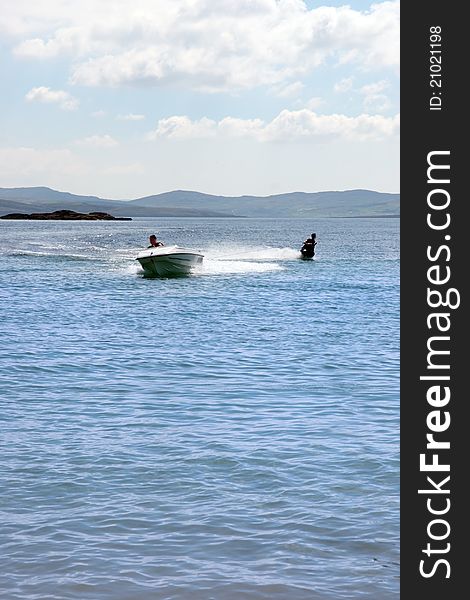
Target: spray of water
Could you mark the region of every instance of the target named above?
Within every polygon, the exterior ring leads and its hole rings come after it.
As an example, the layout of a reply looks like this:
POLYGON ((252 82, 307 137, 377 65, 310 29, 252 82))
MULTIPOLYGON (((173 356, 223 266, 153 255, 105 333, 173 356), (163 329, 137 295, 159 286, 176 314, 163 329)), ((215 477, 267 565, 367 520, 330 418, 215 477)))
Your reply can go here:
MULTIPOLYGON (((196 270, 194 274, 203 275, 259 273, 285 270, 285 262, 295 260, 300 257, 299 251, 289 247, 279 248, 263 246, 218 245, 200 249, 204 256, 203 265, 196 270)), ((141 276, 144 272, 135 259, 139 249, 131 248, 113 248, 91 245, 79 249, 85 253, 67 252, 65 246, 61 244, 54 246, 43 244, 36 250, 30 250, 8 251, 10 255, 74 260, 97 261, 108 263, 113 270, 123 270, 127 273, 141 276)))
POLYGON ((299 252, 291 248, 278 248, 258 246, 257 247, 233 246, 214 247, 210 247, 203 251, 205 256, 203 264, 199 272, 202 274, 223 274, 232 273, 236 274, 249 273, 258 273, 283 270, 286 267, 279 263, 299 258, 299 252))
POLYGON ((221 261, 225 260, 232 261, 287 261, 296 259, 300 257, 299 251, 289 247, 279 248, 263 246, 253 246, 248 248, 245 246, 215 246, 207 248, 204 253, 208 260, 216 260, 221 261))

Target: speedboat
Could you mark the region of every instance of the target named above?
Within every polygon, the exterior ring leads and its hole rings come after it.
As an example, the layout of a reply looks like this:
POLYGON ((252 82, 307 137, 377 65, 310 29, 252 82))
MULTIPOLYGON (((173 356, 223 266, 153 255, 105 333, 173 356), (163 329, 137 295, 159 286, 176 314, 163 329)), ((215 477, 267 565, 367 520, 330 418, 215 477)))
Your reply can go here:
POLYGON ((197 266, 202 264, 203 256, 200 252, 176 246, 162 246, 160 247, 152 247, 142 251, 136 257, 144 270, 144 274, 148 276, 172 277, 183 275, 188 275, 197 266))

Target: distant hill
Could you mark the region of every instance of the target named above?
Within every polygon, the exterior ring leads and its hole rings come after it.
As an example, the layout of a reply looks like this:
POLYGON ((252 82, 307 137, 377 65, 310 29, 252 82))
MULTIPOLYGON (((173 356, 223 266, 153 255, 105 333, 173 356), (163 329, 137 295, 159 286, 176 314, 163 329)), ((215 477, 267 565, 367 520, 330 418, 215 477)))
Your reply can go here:
POLYGON ((195 206, 182 207, 168 206, 149 207, 144 205, 132 204, 128 201, 103 199, 95 196, 84 196, 58 191, 45 187, 30 187, 26 188, 0 188, 0 215, 12 212, 52 212, 65 209, 78 212, 105 211, 117 216, 166 216, 215 217, 223 217, 230 216, 223 212, 195 206))
POLYGON ((252 217, 321 217, 344 216, 399 216, 399 194, 392 194, 382 193, 366 190, 336 191, 310 193, 302 192, 295 192, 264 197, 253 196, 228 197, 211 195, 189 191, 174 191, 129 201, 130 205, 139 206, 158 207, 164 205, 171 205, 176 207, 191 206, 196 206, 220 210, 229 214, 237 213, 252 217))
POLYGON ((191 191, 178 190, 130 200, 114 200, 104 199, 94 196, 84 196, 58 191, 45 187, 31 187, 27 188, 0 188, 0 215, 12 212, 52 211, 66 209, 80 212, 105 211, 117 216, 150 216, 229 217, 227 216, 312 218, 327 217, 361 217, 400 216, 400 194, 383 193, 367 190, 359 190, 316 192, 294 192, 263 197, 257 196, 245 196, 233 197, 212 195, 191 191))
POLYGON ((66 192, 57 191, 47 187, 23 187, 21 188, 0 188, 0 198, 21 202, 41 204, 59 202, 73 202, 90 203, 107 201, 95 196, 87 196, 77 195, 66 192))

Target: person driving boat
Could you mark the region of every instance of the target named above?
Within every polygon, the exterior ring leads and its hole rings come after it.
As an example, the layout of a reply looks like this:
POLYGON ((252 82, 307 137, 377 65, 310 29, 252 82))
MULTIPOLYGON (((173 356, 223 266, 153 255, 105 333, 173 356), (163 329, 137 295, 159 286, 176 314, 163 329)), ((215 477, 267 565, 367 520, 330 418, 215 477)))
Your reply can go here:
POLYGON ((160 241, 158 241, 156 236, 157 235, 153 234, 149 236, 149 240, 150 244, 147 248, 158 247, 164 246, 164 243, 160 241))

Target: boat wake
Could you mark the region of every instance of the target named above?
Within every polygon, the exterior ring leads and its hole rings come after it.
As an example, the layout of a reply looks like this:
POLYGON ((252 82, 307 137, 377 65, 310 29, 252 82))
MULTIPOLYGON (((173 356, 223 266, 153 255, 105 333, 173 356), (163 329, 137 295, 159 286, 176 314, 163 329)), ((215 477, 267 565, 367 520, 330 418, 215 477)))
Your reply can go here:
POLYGON ((204 250, 204 263, 197 273, 204 274, 230 274, 259 273, 284 270, 286 267, 279 263, 296 259, 299 257, 299 252, 291 248, 255 247, 246 248, 242 246, 232 247, 223 247, 217 246, 204 250))
POLYGON ((48 259, 59 260, 82 261, 93 261, 100 260, 99 258, 83 254, 65 253, 54 252, 38 251, 21 250, 17 251, 13 251, 5 253, 9 256, 21 258, 35 258, 48 259))
POLYGON ((226 261, 287 261, 299 258, 300 254, 298 250, 288 247, 279 248, 271 247, 265 247, 261 246, 248 248, 243 246, 227 247, 222 247, 218 246, 209 248, 204 252, 206 257, 210 260, 226 261))
POLYGON ((204 264, 195 272, 202 275, 207 274, 215 275, 216 274, 232 274, 255 273, 261 273, 271 271, 277 271, 284 270, 284 267, 276 263, 268 263, 245 261, 223 260, 217 260, 205 259, 204 264))
MULTIPOLYGON (((299 251, 289 247, 281 248, 266 247, 224 246, 225 247, 215 246, 207 248, 197 248, 204 256, 202 265, 195 267, 191 274, 196 276, 215 275, 260 273, 285 270, 283 262, 297 260, 300 256, 299 251)), ((145 273, 139 264, 126 265, 126 272, 141 276, 145 273)), ((135 251, 132 256, 127 249, 126 258, 135 258, 135 251)), ((124 259, 123 253, 120 259, 124 259)))
MULTIPOLYGON (((215 275, 260 273, 285 270, 284 263, 298 259, 300 255, 298 250, 288 247, 281 248, 257 246, 252 247, 240 246, 213 246, 200 249, 204 256, 203 264, 194 269, 194 276, 215 275)), ((108 248, 93 246, 79 249, 84 250, 87 254, 65 252, 65 247, 60 245, 56 247, 46 246, 34 250, 26 249, 7 250, 8 255, 18 257, 56 260, 104 262, 112 269, 140 276, 144 273, 143 269, 134 261, 136 254, 135 248, 114 248, 111 254, 108 248)))

